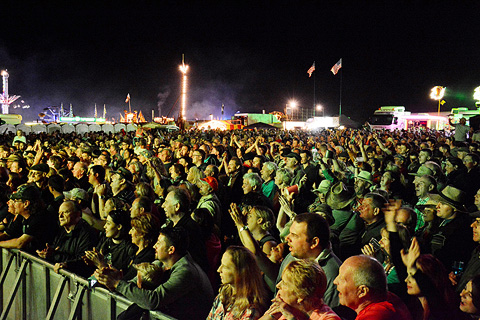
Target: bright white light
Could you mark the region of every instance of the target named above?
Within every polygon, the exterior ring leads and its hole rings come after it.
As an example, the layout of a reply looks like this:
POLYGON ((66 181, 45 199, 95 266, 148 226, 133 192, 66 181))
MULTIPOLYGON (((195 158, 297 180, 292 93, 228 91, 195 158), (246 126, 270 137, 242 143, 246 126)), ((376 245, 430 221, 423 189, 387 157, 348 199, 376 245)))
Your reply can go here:
POLYGON ((188 69, 188 65, 182 64, 179 68, 181 69, 179 70, 183 73, 182 90, 182 95, 181 112, 180 117, 185 120, 186 105, 187 85, 187 78, 186 74, 188 69))
POLYGON ((473 98, 478 101, 480 101, 480 86, 476 88, 475 87, 473 98))
POLYGON ((321 105, 317 105, 316 108, 316 110, 321 111, 323 108, 323 106, 321 105))
POLYGON ((296 100, 292 100, 288 102, 290 103, 289 104, 291 108, 295 109, 297 106, 298 105, 296 100))
POLYGON ((228 124, 222 121, 217 120, 213 120, 199 125, 198 129, 201 130, 206 130, 210 129, 215 130, 228 130, 228 124))
POLYGON ((431 91, 430 98, 436 100, 441 100, 444 96, 446 87, 440 86, 436 86, 431 89, 431 91))
POLYGON ((180 70, 183 74, 187 74, 186 73, 189 67, 188 65, 180 65, 179 70, 180 68, 180 70))

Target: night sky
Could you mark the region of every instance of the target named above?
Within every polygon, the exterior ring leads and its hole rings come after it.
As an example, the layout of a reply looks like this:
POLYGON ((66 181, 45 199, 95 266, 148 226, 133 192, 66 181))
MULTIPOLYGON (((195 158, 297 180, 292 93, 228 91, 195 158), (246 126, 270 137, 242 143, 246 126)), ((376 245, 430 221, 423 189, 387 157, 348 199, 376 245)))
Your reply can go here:
POLYGON ((9 70, 9 93, 19 95, 29 109, 11 108, 9 112, 22 114, 25 120, 34 120, 45 107, 73 104, 75 115, 93 117, 95 102, 101 115, 105 103, 109 117, 119 118, 120 112, 129 106, 124 102, 128 92, 131 96, 132 109, 141 111, 149 121, 152 110, 177 117, 180 103, 175 104, 181 92, 181 74, 178 69, 183 53, 190 68, 188 74, 189 88, 187 119, 206 119, 210 113, 220 118, 221 104, 225 103, 225 118, 237 112, 282 111, 289 100, 295 98, 302 109, 312 108, 315 82, 316 102, 325 106, 325 115, 337 115, 342 78, 342 113, 362 122, 380 105, 403 105, 412 112, 435 112, 438 104, 429 98, 430 89, 436 85, 447 86, 445 112, 458 105, 474 108, 473 91, 480 83, 480 5, 472 5, 473 1, 382 1, 259 1, 136 1, 129 4, 121 1, 1 1, 0 68, 9 70), (335 76, 329 70, 341 57, 344 63, 340 73, 335 76), (316 61, 316 70, 310 79, 306 71, 316 61))

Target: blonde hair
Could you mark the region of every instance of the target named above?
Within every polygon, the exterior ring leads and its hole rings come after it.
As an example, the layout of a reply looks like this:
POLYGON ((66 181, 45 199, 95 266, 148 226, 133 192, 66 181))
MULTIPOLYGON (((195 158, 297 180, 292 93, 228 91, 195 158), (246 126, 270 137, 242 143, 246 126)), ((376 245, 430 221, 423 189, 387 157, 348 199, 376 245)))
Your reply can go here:
POLYGON ((227 284, 220 287, 219 294, 220 300, 224 306, 225 310, 229 309, 235 318, 240 318, 248 308, 254 307, 262 313, 266 310, 267 300, 267 294, 260 270, 252 253, 244 247, 238 246, 231 246, 226 250, 225 254, 229 254, 236 270, 234 284, 227 284), (233 293, 235 288, 235 294, 233 293))
POLYGON ((163 273, 163 269, 159 266, 148 262, 144 262, 139 264, 135 264, 134 266, 141 278, 142 288, 149 290, 155 289, 160 283, 163 273))
POLYGON ((303 260, 292 261, 283 271, 282 278, 287 277, 293 284, 297 288, 296 291, 298 298, 302 299, 307 309, 315 305, 321 304, 321 302, 325 293, 327 285, 327 281, 325 273, 318 263, 312 260, 303 259, 303 260))

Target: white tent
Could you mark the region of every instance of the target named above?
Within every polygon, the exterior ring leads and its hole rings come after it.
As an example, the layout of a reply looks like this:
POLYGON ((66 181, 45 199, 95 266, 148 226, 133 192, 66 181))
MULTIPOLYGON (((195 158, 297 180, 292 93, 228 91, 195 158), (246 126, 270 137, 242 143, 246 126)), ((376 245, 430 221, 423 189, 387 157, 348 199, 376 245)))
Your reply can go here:
POLYGON ((62 129, 60 125, 52 123, 53 124, 48 124, 47 127, 47 133, 52 133, 56 131, 58 131, 62 132, 62 129))
POLYGON ((103 132, 107 133, 111 133, 114 132, 114 126, 111 124, 103 124, 102 127, 103 132))
POLYGON ((137 130, 137 126, 133 124, 127 124, 127 128, 126 131, 128 132, 135 131, 137 130))
POLYGON ((121 123, 118 123, 114 125, 114 132, 117 133, 121 131, 122 129, 125 130, 126 130, 126 125, 121 123))
POLYGON ((2 124, 4 125, 0 125, 0 133, 2 134, 6 134, 4 133, 10 132, 15 133, 16 131, 15 126, 10 124, 2 124))
POLYGON ((40 133, 48 131, 46 130, 46 126, 43 124, 36 124, 31 127, 31 132, 34 133, 40 133))
POLYGON ((101 126, 98 124, 91 124, 87 127, 89 127, 89 131, 92 132, 97 132, 102 131, 101 126))
POLYGON ((79 134, 83 134, 89 132, 89 128, 87 124, 83 123, 81 123, 76 125, 76 133, 79 134))
POLYGON ((30 133, 31 133, 31 127, 24 124, 20 124, 16 126, 16 130, 22 130, 26 136, 27 135, 30 133))
POLYGON ((62 132, 62 133, 66 134, 70 133, 75 132, 75 126, 72 124, 64 124, 61 126, 62 132))

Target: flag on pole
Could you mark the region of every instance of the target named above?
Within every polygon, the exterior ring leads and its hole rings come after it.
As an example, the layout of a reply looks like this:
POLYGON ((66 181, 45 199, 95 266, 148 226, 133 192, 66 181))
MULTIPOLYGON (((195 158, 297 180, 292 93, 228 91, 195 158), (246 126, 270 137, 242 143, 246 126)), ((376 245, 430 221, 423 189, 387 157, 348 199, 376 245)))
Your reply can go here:
POLYGON ((335 75, 337 74, 339 70, 342 66, 342 58, 340 58, 340 60, 331 68, 331 72, 335 75))
POLYGON ((310 68, 309 68, 307 72, 309 76, 310 78, 312 74, 315 70, 315 61, 310 68))
POLYGON ((125 102, 126 103, 128 103, 130 100, 130 96, 128 92, 125 102))

